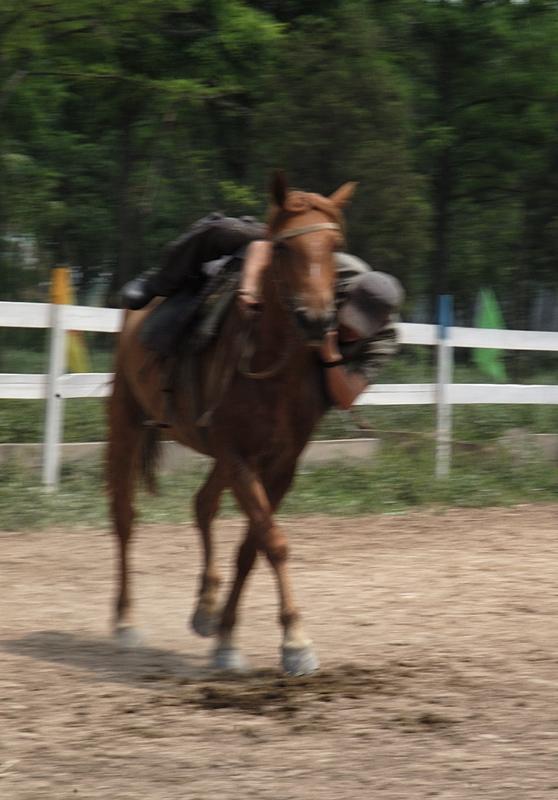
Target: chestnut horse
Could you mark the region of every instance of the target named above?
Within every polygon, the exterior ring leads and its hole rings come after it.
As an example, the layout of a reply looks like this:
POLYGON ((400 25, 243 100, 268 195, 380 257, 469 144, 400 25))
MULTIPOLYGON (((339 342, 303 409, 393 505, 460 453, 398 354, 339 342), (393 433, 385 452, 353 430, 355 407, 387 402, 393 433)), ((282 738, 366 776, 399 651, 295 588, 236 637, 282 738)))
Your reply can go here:
POLYGON ((142 641, 133 621, 128 572, 128 547, 132 530, 134 485, 137 472, 149 478, 154 472, 153 456, 154 422, 169 423, 168 437, 214 459, 213 469, 195 499, 195 511, 205 556, 199 598, 191 625, 200 635, 218 635, 212 665, 219 669, 242 669, 246 665, 234 642, 237 607, 242 588, 260 550, 265 554, 276 576, 283 632, 282 664, 287 674, 312 674, 319 665, 304 631, 287 572, 288 543, 273 517, 292 481, 299 456, 325 410, 325 403, 316 348, 335 324, 334 294, 336 273, 333 254, 343 241, 341 208, 349 201, 357 184, 347 183, 328 198, 316 194, 290 190, 282 173, 275 171, 270 182, 269 238, 274 244, 272 263, 263 277, 263 305, 255 321, 250 322, 232 303, 214 342, 193 356, 189 371, 195 380, 182 380, 168 400, 165 367, 142 345, 138 331, 149 309, 127 312, 116 355, 114 385, 109 407, 108 485, 112 516, 119 547, 119 582, 114 629, 120 642, 129 647, 142 641), (239 548, 234 583, 223 607, 218 600, 220 577, 212 547, 211 524, 218 511, 222 492, 229 487, 248 520, 246 535, 239 548))

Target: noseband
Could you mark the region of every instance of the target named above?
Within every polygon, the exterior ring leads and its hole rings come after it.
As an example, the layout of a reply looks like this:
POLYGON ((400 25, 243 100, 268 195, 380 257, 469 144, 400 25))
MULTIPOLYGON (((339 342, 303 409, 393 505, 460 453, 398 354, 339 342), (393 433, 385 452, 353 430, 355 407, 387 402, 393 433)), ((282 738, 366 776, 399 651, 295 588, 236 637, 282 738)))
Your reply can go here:
POLYGON ((318 223, 284 231, 275 235, 271 240, 275 243, 304 234, 315 232, 322 230, 335 230, 340 231, 341 227, 338 223, 328 222, 318 223))

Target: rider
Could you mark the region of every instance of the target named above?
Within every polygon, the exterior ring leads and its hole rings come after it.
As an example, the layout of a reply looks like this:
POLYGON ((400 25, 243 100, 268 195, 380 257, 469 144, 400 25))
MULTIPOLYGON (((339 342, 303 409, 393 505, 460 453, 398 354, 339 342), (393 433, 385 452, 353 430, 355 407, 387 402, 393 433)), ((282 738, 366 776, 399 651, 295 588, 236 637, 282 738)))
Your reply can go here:
MULTIPOLYGON (((379 373, 398 351, 397 313, 404 299, 404 290, 397 279, 383 272, 374 271, 361 259, 345 253, 334 253, 338 274, 336 290, 338 328, 328 334, 318 353, 324 368, 326 389, 332 404, 341 409, 348 409, 365 388, 376 381, 379 373)), ((141 309, 156 296, 170 296, 186 286, 193 293, 197 292, 211 274, 229 260, 240 257, 243 261, 238 301, 242 313, 247 316, 253 315, 261 302, 260 291, 262 275, 271 261, 273 245, 266 237, 266 226, 250 217, 234 218, 214 213, 194 225, 187 233, 167 246, 162 266, 140 276, 127 284, 122 291, 122 304, 129 309, 141 309)))

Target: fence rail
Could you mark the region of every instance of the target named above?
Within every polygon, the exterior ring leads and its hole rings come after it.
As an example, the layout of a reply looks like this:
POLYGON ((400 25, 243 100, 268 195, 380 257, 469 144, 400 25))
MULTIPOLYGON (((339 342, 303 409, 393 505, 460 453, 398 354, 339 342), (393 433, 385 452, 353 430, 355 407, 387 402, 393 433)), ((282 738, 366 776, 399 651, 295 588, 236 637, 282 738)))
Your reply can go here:
MULTIPOLYGON (((452 382, 453 347, 558 352, 558 332, 478 329, 411 323, 400 323, 402 344, 437 347, 438 374, 436 383, 410 384, 378 384, 367 388, 356 401, 356 405, 409 405, 428 404, 437 406, 437 475, 447 474, 449 467, 451 432, 451 407, 456 404, 558 404, 558 385, 478 384, 456 384, 452 382)), ((0 302, 0 327, 50 329, 48 374, 0 374, 0 399, 41 399, 46 401, 45 436, 43 444, 43 483, 48 490, 58 486, 60 466, 59 454, 62 426, 64 400, 69 398, 106 397, 111 392, 112 373, 91 373, 65 374, 64 360, 66 332, 71 330, 116 333, 121 329, 124 311, 118 309, 96 308, 53 304, 0 302)))

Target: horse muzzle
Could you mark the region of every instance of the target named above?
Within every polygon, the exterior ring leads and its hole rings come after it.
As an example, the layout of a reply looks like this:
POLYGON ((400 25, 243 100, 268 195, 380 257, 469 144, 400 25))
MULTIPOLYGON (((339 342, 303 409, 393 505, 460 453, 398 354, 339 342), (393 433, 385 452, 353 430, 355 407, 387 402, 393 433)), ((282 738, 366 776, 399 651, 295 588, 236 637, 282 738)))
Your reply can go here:
POLYGON ((336 317, 334 309, 328 309, 319 314, 303 307, 298 307, 293 314, 296 326, 302 336, 305 343, 310 346, 317 346, 323 343, 327 333, 335 329, 336 325, 336 317))

